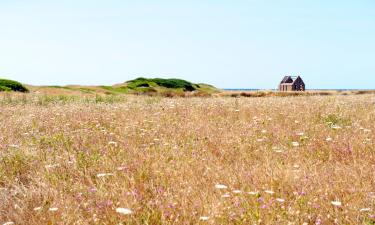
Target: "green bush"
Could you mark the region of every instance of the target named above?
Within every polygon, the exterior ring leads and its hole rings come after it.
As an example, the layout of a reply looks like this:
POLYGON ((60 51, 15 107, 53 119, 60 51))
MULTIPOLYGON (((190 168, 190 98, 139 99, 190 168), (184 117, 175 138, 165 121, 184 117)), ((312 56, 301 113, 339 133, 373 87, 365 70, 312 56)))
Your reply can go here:
POLYGON ((29 90, 20 83, 16 81, 8 80, 4 79, 0 79, 0 91, 7 91, 11 90, 12 91, 25 92, 29 92, 29 90))
POLYGON ((0 92, 3 91, 11 91, 11 88, 3 86, 0 86, 0 92))
POLYGON ((185 91, 193 91, 197 89, 195 84, 189 82, 181 79, 169 79, 155 78, 151 79, 143 78, 142 77, 127 82, 129 88, 133 89, 141 87, 146 88, 144 87, 149 87, 158 86, 173 89, 182 89, 185 91))

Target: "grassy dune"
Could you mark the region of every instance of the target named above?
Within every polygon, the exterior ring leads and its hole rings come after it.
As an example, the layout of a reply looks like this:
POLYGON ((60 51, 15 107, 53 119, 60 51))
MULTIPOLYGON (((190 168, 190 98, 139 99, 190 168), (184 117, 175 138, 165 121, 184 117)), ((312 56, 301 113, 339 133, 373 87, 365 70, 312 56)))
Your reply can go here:
POLYGON ((218 93, 220 91, 213 86, 206 84, 195 84, 185 80, 177 79, 146 78, 145 78, 139 78, 122 83, 110 86, 83 86, 79 85, 57 86, 28 86, 31 91, 38 93, 49 95, 119 95, 123 94, 144 95, 151 96, 174 97, 189 97, 193 96, 197 97, 206 96, 210 96, 214 93, 218 93))
POLYGON ((375 224, 375 96, 370 94, 341 96, 315 96, 251 98, 167 98, 125 95, 113 96, 49 96, 34 94, 20 94, 0 93, 0 223, 12 222, 19 224, 288 224, 375 224))

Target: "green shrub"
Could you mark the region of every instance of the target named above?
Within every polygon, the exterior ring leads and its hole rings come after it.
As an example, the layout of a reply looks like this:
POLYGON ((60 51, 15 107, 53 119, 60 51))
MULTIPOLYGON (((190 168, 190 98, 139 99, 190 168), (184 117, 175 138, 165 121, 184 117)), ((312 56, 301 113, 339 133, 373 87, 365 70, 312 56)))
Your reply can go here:
POLYGON ((9 91, 9 90, 21 92, 29 92, 29 90, 20 83, 16 81, 8 80, 4 79, 0 79, 0 91, 9 91))
POLYGON ((143 78, 142 77, 127 82, 129 88, 133 89, 138 88, 144 88, 156 86, 173 89, 182 89, 185 91, 193 91, 197 89, 195 84, 192 83, 181 79, 169 79, 155 78, 151 79, 143 78))
POLYGON ((4 86, 0 86, 0 91, 11 91, 12 89, 8 87, 4 86))
POLYGON ((157 84, 157 85, 168 88, 182 88, 187 91, 193 91, 197 89, 193 86, 193 84, 187 81, 179 79, 164 79, 157 78, 151 80, 157 84))

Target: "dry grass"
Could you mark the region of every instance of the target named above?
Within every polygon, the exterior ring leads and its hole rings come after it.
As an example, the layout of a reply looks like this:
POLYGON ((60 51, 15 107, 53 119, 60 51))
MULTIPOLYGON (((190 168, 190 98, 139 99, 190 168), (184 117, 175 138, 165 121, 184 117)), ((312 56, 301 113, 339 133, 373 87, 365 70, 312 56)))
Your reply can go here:
POLYGON ((219 93, 215 94, 215 95, 223 97, 278 97, 282 97, 315 96, 322 96, 343 95, 358 95, 371 94, 375 94, 375 90, 310 90, 302 92, 294 91, 282 92, 270 90, 248 91, 243 91, 240 90, 236 91, 223 91, 219 93))
POLYGON ((0 100, 0 224, 11 221, 18 224, 237 224, 375 224, 375 99, 373 95, 247 98, 167 98, 138 96, 96 97, 51 97, 32 94, 27 95, 1 94, 0 100))

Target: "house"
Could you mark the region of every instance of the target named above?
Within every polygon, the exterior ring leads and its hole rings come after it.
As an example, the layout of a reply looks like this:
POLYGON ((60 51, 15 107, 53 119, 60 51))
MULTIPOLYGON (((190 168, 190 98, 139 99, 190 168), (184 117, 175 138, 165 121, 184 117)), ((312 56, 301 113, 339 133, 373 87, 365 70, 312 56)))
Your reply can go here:
POLYGON ((285 76, 283 80, 281 82, 279 86, 279 91, 305 91, 305 84, 300 76, 285 76))

